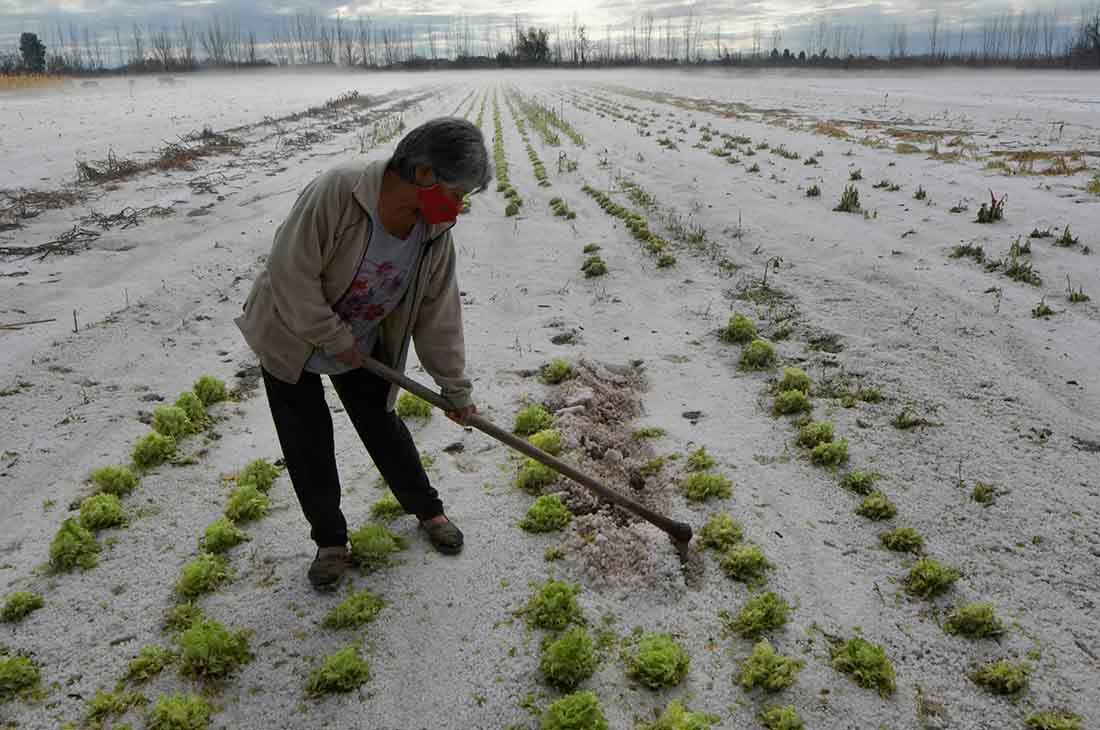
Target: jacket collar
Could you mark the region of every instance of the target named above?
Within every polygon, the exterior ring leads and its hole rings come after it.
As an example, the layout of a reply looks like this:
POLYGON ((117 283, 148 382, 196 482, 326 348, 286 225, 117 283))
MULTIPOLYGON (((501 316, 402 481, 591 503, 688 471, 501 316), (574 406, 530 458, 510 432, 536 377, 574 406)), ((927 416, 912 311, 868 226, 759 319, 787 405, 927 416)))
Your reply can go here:
MULTIPOLYGON (((355 199, 365 211, 376 207, 383 179, 389 160, 384 159, 370 161, 366 164, 361 175, 352 192, 355 199)), ((435 224, 428 227, 428 241, 436 239, 455 225, 455 222, 440 224, 435 224)))

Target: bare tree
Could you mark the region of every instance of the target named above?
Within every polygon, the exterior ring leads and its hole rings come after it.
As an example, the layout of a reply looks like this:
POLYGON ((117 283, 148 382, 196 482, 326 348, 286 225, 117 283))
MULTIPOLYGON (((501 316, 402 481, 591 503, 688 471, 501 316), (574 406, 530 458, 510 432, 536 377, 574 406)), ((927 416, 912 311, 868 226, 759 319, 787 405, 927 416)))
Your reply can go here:
POLYGON ((761 51, 762 31, 758 22, 753 27, 751 36, 752 44, 752 57, 757 60, 761 51))
POLYGON ((192 70, 195 66, 195 40, 194 33, 186 20, 181 20, 179 38, 180 60, 186 70, 192 70))
POLYGON ((904 22, 898 25, 897 36, 897 43, 898 53, 900 57, 904 58, 907 56, 908 48, 908 33, 907 26, 904 22))
POLYGON ((174 66, 173 50, 174 42, 172 37, 167 29, 162 26, 160 30, 155 32, 151 33, 149 41, 154 60, 158 62, 163 72, 171 71, 174 66))
POLYGON ((933 60, 937 57, 940 25, 940 11, 937 9, 933 14, 929 24, 928 37, 929 35, 929 57, 933 60))
POLYGON ((139 69, 143 68, 145 63, 145 53, 144 38, 142 30, 135 21, 132 25, 131 65, 135 66, 139 69))

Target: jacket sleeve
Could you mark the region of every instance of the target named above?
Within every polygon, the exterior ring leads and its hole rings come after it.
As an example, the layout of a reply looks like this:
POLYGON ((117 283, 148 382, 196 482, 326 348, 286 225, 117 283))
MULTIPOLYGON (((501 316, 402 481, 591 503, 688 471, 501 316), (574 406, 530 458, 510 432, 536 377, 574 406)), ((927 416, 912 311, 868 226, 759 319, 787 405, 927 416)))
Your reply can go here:
POLYGON ((277 311, 288 327, 299 337, 329 355, 348 350, 355 345, 355 338, 350 328, 335 312, 325 298, 322 285, 324 255, 333 245, 342 206, 336 188, 337 177, 323 173, 303 189, 286 219, 277 230, 267 266, 271 289, 277 311))
POLYGON ((459 409, 472 405, 472 384, 465 372, 465 348, 460 295, 455 270, 455 256, 452 236, 447 232, 445 240, 436 243, 443 247, 442 258, 430 273, 430 278, 413 327, 413 343, 420 362, 441 389, 441 393, 459 409))

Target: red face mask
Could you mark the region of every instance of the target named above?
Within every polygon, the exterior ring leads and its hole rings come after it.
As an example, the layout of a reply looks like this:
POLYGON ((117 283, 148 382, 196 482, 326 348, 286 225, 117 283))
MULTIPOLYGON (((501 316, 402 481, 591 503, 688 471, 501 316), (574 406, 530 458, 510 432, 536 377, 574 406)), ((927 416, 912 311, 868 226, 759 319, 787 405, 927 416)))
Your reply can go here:
POLYGON ((460 210, 460 206, 454 202, 452 198, 442 191, 439 184, 417 188, 417 196, 422 217, 427 224, 433 225, 455 221, 460 210))

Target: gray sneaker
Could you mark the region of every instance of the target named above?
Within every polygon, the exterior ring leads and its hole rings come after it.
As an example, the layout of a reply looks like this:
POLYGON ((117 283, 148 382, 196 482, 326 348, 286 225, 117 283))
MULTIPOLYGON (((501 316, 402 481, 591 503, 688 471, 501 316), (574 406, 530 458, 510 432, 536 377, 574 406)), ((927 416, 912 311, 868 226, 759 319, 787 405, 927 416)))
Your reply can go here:
POLYGON ((318 548, 316 556, 308 571, 308 577, 314 588, 321 590, 335 588, 350 566, 350 556, 347 546, 331 546, 318 548))

